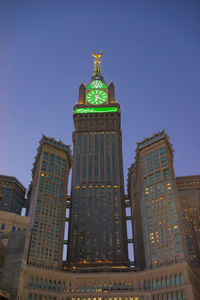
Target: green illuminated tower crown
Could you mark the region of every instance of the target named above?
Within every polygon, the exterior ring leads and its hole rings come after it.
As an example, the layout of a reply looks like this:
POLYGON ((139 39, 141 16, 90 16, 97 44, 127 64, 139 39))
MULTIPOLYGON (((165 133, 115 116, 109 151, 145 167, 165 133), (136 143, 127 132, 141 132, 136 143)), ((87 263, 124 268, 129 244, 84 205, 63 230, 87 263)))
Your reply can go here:
POLYGON ((92 54, 94 58, 94 71, 89 84, 85 87, 84 83, 82 83, 79 89, 79 103, 77 103, 81 106, 76 108, 75 113, 88 113, 116 112, 118 107, 111 105, 115 103, 115 97, 114 86, 112 81, 107 85, 102 75, 100 65, 101 61, 100 59, 103 53, 101 50, 99 54, 95 54, 93 50, 92 54))

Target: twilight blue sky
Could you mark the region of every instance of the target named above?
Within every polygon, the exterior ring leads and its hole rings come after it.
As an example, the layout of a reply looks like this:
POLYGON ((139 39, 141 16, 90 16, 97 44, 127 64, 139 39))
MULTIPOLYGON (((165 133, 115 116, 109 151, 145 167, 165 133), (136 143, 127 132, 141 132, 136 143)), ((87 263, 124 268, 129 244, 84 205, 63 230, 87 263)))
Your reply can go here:
POLYGON ((122 118, 124 166, 124 173, 134 160, 136 142, 165 128, 175 151, 174 164, 176 176, 200 174, 200 139, 199 135, 200 125, 200 0, 105 0, 101 1, 79 0, 0 0, 0 139, 1 143, 0 154, 0 174, 16 176, 26 188, 31 180, 31 170, 39 141, 43 133, 48 136, 60 139, 67 144, 72 144, 72 134, 73 126, 72 113, 73 105, 78 101, 78 89, 82 80, 88 84, 93 71, 93 59, 91 55, 92 50, 103 50, 102 71, 106 81, 114 80, 116 92, 116 100, 121 104, 122 118))

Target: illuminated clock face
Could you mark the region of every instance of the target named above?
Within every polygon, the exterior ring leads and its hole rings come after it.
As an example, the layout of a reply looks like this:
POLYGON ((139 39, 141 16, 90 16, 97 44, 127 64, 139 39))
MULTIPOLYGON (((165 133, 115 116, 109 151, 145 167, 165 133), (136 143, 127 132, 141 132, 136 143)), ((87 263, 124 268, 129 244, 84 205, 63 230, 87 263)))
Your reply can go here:
POLYGON ((105 102, 106 102, 107 98, 107 96, 106 92, 105 92, 101 90, 92 90, 94 91, 90 91, 87 95, 87 101, 91 104, 95 105, 99 105, 105 102))

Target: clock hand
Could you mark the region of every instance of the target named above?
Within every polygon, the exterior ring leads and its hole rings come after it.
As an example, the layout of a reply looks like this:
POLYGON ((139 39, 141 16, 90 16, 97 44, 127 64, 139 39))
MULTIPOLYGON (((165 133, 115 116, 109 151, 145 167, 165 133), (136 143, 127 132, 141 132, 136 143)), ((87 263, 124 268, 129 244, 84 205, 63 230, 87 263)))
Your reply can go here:
POLYGON ((103 101, 104 101, 104 99, 100 97, 97 98, 99 99, 103 101))

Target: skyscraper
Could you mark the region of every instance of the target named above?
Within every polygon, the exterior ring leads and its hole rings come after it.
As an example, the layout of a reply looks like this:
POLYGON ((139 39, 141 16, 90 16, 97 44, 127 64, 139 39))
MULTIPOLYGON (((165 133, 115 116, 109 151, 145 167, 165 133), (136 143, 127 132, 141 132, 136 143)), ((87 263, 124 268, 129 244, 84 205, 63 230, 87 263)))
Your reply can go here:
POLYGON ((87 86, 82 83, 79 90, 79 103, 74 106, 73 114, 75 130, 73 134, 74 152, 72 170, 71 203, 68 255, 68 264, 69 268, 78 268, 108 266, 127 266, 129 263, 128 259, 127 240, 125 216, 124 197, 123 162, 122 161, 122 138, 120 124, 120 108, 119 104, 115 102, 114 86, 112 82, 108 85, 105 82, 100 69, 100 59, 102 52, 96 55, 93 51, 94 61, 94 72, 90 82, 87 86))
POLYGON ((181 210, 183 221, 183 229, 186 237, 187 253, 187 257, 191 264, 195 267, 200 267, 200 176, 197 176, 185 176, 176 178, 176 183, 178 191, 179 199, 181 210))
POLYGON ((132 205, 133 222, 134 242, 136 266, 142 268, 150 268, 180 262, 184 260, 186 253, 185 235, 182 229, 182 219, 173 166, 173 149, 164 130, 148 138, 137 144, 136 157, 135 164, 129 169, 129 195, 132 205))
POLYGON ((62 261, 64 236, 66 201, 68 180, 68 176, 71 165, 71 151, 68 145, 64 145, 61 141, 57 142, 55 139, 42 136, 32 171, 32 181, 30 186, 28 195, 30 204, 28 214, 31 218, 30 227, 31 234, 30 247, 28 262, 31 265, 36 265, 51 269, 60 269, 62 266, 62 261))

